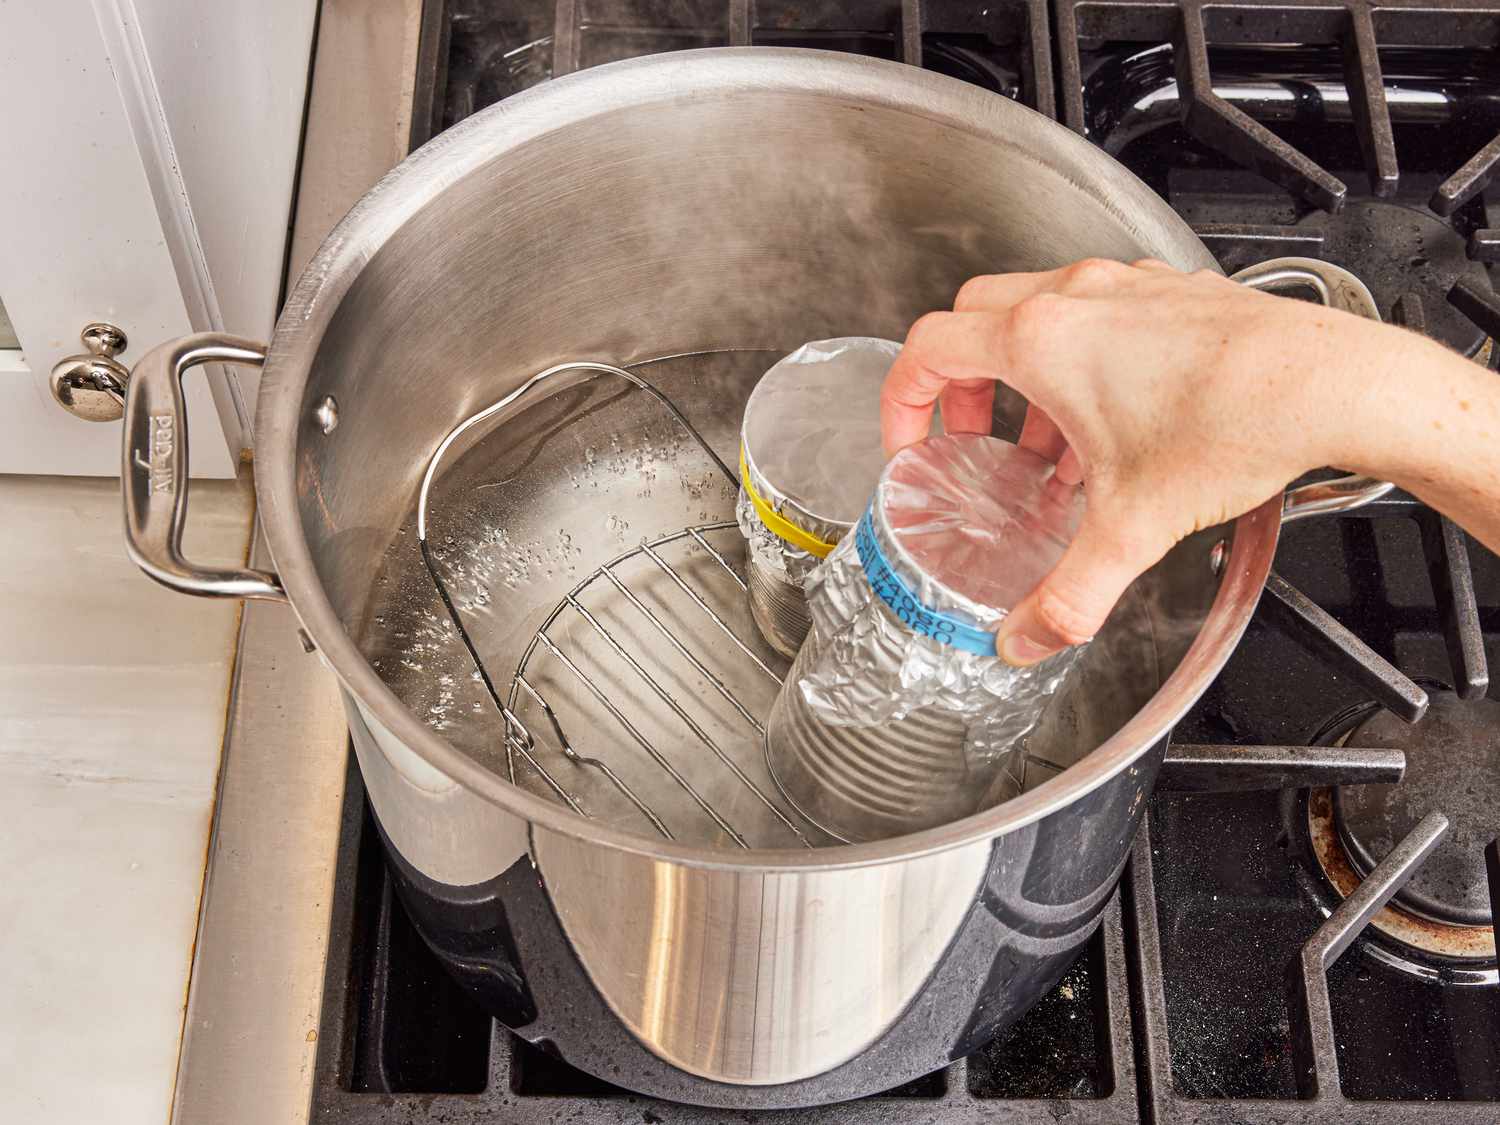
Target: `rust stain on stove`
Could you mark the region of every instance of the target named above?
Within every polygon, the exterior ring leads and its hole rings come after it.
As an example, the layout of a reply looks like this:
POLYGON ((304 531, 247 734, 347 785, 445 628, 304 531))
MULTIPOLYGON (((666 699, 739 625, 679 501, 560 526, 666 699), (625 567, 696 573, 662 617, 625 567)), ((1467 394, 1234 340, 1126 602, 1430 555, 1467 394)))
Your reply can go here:
MULTIPOLYGON (((1371 925, 1393 939, 1418 950, 1440 956, 1465 959, 1493 959, 1497 956, 1493 926, 1460 926, 1433 921, 1397 906, 1386 906, 1373 917, 1371 925)), ((1347 898, 1362 881, 1350 861, 1335 825, 1331 788, 1314 789, 1309 795, 1308 824, 1313 849, 1323 873, 1341 897, 1347 898)))

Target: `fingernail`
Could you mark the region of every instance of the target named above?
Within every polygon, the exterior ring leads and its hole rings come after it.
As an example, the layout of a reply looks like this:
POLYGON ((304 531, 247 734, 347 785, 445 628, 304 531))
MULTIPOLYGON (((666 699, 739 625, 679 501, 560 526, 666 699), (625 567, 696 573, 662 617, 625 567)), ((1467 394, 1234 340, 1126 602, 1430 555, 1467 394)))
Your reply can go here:
POLYGON ((1035 664, 1059 650, 1019 633, 1013 633, 1002 639, 999 655, 1006 663, 1018 667, 1027 667, 1035 664))

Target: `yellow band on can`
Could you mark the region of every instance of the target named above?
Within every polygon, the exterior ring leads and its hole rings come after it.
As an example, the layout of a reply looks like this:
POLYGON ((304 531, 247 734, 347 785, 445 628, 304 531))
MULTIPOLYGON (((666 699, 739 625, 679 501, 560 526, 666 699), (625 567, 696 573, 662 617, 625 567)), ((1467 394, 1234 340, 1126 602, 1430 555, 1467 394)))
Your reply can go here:
POLYGON ((741 483, 761 522, 777 537, 819 559, 825 558, 833 549, 835 544, 823 540, 792 523, 773 508, 751 482, 743 442, 740 448, 739 462, 741 483))

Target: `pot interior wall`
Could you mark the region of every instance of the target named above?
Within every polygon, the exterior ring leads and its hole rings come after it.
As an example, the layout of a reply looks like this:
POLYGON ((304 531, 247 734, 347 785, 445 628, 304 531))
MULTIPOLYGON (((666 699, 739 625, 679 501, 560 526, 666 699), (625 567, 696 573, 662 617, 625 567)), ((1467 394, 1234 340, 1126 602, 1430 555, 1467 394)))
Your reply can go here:
MULTIPOLYGON (((450 184, 394 233, 363 267, 328 327, 306 388, 297 459, 300 513, 320 578, 337 613, 405 703, 462 748, 504 770, 501 729, 419 561, 410 522, 418 484, 434 448, 451 427, 553 362, 589 358, 622 365, 692 352, 638 369, 670 395, 732 466, 740 409, 756 378, 780 354, 809 339, 858 334, 900 338, 921 312, 949 306, 960 283, 978 273, 1051 268, 1085 256, 1175 256, 1168 239, 1146 237, 1106 200, 1021 149, 931 114, 838 94, 769 90, 681 94, 593 116, 507 149, 450 184), (311 424, 312 406, 330 394, 339 401, 339 427, 326 437, 311 424)), ((579 578, 644 538, 732 515, 733 487, 653 399, 608 377, 564 380, 525 400, 452 462, 434 495, 433 533, 491 674, 504 691, 526 637, 579 578)), ((1176 664, 1197 630, 1214 589, 1205 557, 1217 533, 1187 542, 1141 583, 1119 629, 1130 645, 1101 644, 1083 697, 1053 722, 1073 761, 1132 715, 1176 664)), ((471 145, 473 132, 504 133, 505 105, 434 142, 471 145)), ((1015 426, 1022 404, 1007 398, 1002 426, 1015 426)), ((584 644, 586 623, 571 621, 568 636, 584 644)))

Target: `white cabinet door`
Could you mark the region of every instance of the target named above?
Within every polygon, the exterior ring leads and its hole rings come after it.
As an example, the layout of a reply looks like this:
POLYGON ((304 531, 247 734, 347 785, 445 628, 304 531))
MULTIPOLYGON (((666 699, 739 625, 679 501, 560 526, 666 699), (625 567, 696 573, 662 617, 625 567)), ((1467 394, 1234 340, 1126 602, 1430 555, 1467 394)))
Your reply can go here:
MULTIPOLYGON (((127 365, 158 343, 186 332, 215 330, 268 339, 280 290, 318 0, 19 0, 0 4, 0 298, 15 339, 8 339, 0 316, 0 472, 117 475, 119 468, 120 423, 88 423, 71 417, 51 399, 46 376, 57 361, 82 351, 78 333, 92 320, 113 323, 129 338, 121 359, 127 365)), ((230 476, 252 442, 251 426, 259 372, 242 368, 208 368, 187 376, 191 469, 195 475, 230 476)))

